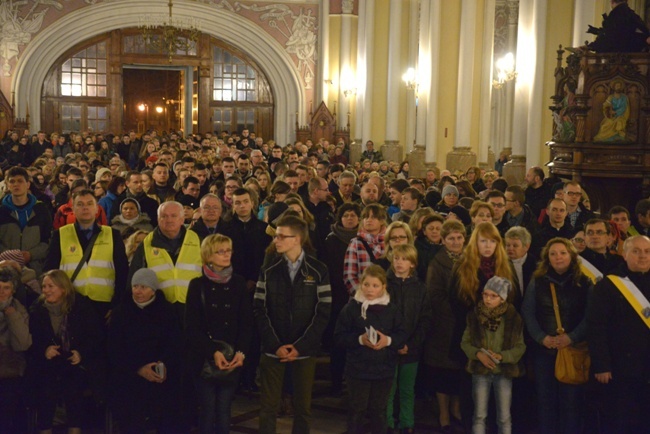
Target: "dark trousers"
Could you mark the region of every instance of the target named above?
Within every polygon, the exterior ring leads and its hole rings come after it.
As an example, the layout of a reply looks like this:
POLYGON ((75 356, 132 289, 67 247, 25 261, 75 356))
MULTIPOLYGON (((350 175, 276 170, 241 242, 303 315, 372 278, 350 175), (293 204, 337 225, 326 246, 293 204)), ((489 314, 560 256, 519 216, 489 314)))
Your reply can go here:
POLYGON ((627 434, 650 433, 650 426, 647 419, 650 414, 650 383, 639 378, 624 377, 619 373, 613 373, 611 382, 602 386, 604 401, 604 421, 601 434, 627 434))
POLYGON ((312 357, 301 359, 291 362, 282 362, 278 359, 262 354, 260 363, 261 383, 259 434, 276 434, 276 418, 280 409, 284 378, 286 367, 291 364, 290 374, 293 382, 293 393, 292 402, 295 414, 292 431, 293 434, 308 434, 310 430, 311 406, 311 398, 316 364, 316 360, 312 357))
POLYGON ((83 392, 87 377, 79 367, 69 367, 65 366, 56 376, 52 376, 48 378, 40 378, 40 383, 37 387, 36 395, 37 425, 38 430, 46 430, 52 427, 57 403, 62 399, 65 404, 67 424, 68 427, 81 427, 83 412, 83 392))
POLYGON ((538 398, 538 433, 543 434, 572 434, 581 432, 581 417, 584 410, 583 393, 583 387, 559 382, 555 377, 555 365, 556 353, 538 349, 533 356, 533 360, 538 398))
POLYGON ((233 373, 229 379, 225 382, 210 383, 200 378, 196 378, 195 381, 200 406, 199 425, 199 432, 202 434, 226 434, 230 433, 231 406, 239 381, 239 373, 233 373))
POLYGON ((381 379, 375 380, 364 380, 352 378, 347 375, 346 380, 348 387, 349 400, 348 427, 348 434, 360 434, 365 432, 364 427, 364 416, 367 412, 370 422, 371 434, 384 434, 388 428, 387 417, 387 411, 388 401, 394 378, 381 379))

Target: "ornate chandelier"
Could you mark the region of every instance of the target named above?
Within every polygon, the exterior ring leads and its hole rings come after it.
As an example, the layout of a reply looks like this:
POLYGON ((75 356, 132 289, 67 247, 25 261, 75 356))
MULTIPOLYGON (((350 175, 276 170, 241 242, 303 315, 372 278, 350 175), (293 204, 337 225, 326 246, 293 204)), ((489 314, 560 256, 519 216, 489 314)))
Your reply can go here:
POLYGON ((168 6, 170 11, 167 17, 163 14, 155 15, 146 15, 141 17, 139 28, 146 44, 154 50, 168 55, 170 64, 173 57, 178 51, 189 52, 195 48, 200 35, 200 27, 197 21, 193 18, 174 18, 172 13, 173 5, 173 0, 169 0, 168 6))

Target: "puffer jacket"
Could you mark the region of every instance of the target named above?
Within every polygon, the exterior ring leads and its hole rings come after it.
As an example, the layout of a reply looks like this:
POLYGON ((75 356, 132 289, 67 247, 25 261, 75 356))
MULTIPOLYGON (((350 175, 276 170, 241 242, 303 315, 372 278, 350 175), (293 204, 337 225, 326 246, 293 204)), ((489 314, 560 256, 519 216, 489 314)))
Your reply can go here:
POLYGON ((315 257, 305 254, 297 273, 292 282, 288 269, 287 260, 282 256, 276 254, 271 258, 267 257, 256 288, 254 298, 254 313, 261 339, 262 351, 273 355, 281 345, 293 344, 300 356, 313 356, 319 352, 321 339, 330 317, 332 297, 328 271, 326 265, 319 261, 315 257))

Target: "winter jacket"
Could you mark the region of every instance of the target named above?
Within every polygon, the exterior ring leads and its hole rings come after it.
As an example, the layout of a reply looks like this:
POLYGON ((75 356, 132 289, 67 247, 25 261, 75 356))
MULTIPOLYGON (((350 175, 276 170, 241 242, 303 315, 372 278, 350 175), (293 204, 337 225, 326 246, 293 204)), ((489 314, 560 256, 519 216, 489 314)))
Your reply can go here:
POLYGON ((481 325, 475 310, 469 313, 467 317, 467 327, 462 338, 461 345, 468 359, 466 369, 470 374, 486 375, 491 373, 498 374, 511 378, 523 376, 525 368, 522 358, 526 348, 524 343, 523 334, 524 324, 521 317, 512 305, 508 305, 507 310, 503 315, 496 331, 490 331, 481 325), (477 353, 482 348, 488 349, 502 356, 501 363, 491 370, 484 366, 478 358, 477 353))
POLYGON ((397 305, 391 302, 386 305, 370 305, 367 310, 365 320, 361 315, 361 303, 353 298, 342 310, 337 322, 334 335, 335 343, 347 349, 345 371, 345 375, 355 379, 370 380, 386 379, 394 377, 398 359, 397 351, 403 347, 407 338, 407 333, 403 325, 403 316, 397 305), (370 326, 391 338, 391 344, 380 350, 371 349, 361 344, 359 338, 370 326))
POLYGON ((349 293, 344 281, 344 266, 345 256, 349 243, 357 234, 357 230, 347 230, 335 223, 331 228, 332 232, 327 237, 325 241, 325 262, 330 273, 330 282, 332 290, 332 312, 338 313, 349 302, 349 293))
POLYGON ((27 266, 35 270, 38 276, 42 271, 42 263, 46 256, 49 241, 51 236, 52 224, 51 215, 45 204, 38 202, 34 196, 30 194, 27 205, 20 207, 14 206, 11 195, 5 196, 0 207, 0 251, 15 250, 28 251, 31 255, 31 259, 27 266))
POLYGON ((387 289, 391 298, 391 302, 398 306, 403 316, 403 327, 407 334, 406 344, 408 347, 408 354, 399 356, 399 362, 403 364, 419 362, 424 340, 429 333, 432 321, 432 312, 430 298, 425 284, 415 274, 405 279, 398 278, 392 270, 389 270, 387 274, 387 289))
POLYGON ((242 275, 248 281, 257 281, 264 259, 265 250, 273 240, 266 233, 267 224, 259 220, 251 213, 251 219, 246 222, 241 221, 236 215, 223 226, 223 234, 231 238, 233 247, 232 264, 235 273, 242 275))
POLYGON ((305 254, 297 273, 292 282, 289 272, 287 261, 283 256, 277 254, 267 260, 263 269, 261 270, 254 297, 254 313, 261 339, 262 352, 274 355, 281 345, 293 344, 300 356, 313 356, 319 353, 322 336, 330 317, 332 297, 328 270, 325 265, 312 256, 305 254))

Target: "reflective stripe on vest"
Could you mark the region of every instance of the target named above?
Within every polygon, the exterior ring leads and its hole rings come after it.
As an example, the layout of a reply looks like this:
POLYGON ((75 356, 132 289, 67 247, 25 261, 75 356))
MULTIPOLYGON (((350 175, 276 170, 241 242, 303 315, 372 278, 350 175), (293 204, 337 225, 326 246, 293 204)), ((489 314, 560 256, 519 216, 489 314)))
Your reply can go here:
POLYGON ((621 277, 613 275, 606 276, 612 281, 634 310, 644 322, 649 329, 650 327, 650 302, 630 279, 626 277, 621 278, 621 277))
MULTIPOLYGON (((89 260, 83 266, 72 284, 78 292, 94 301, 103 302, 110 302, 114 296, 115 272, 113 261, 113 240, 111 227, 105 226, 100 226, 100 233, 95 242, 89 260)), ((61 249, 61 259, 60 268, 71 278, 79 263, 83 258, 83 250, 77 235, 74 223, 59 228, 61 249)))
POLYGON ((195 232, 187 230, 175 265, 165 249, 154 247, 151 244, 153 238, 154 232, 149 233, 143 242, 147 268, 151 269, 156 275, 160 283, 160 288, 163 292, 167 300, 172 303, 178 302, 185 303, 187 294, 187 289, 190 281, 194 278, 202 275, 202 264, 200 252, 200 241, 195 232))
POLYGON ((589 277, 591 281, 595 284, 603 278, 603 274, 592 264, 579 255, 580 267, 583 273, 589 277))

